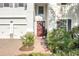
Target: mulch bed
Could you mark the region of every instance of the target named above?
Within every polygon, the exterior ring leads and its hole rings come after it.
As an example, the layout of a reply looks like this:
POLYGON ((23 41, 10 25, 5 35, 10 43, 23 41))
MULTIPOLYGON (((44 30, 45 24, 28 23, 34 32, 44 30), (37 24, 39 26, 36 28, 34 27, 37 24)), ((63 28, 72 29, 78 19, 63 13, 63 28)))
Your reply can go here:
POLYGON ((34 46, 28 46, 30 47, 25 46, 21 46, 23 47, 19 48, 20 51, 32 51, 34 48, 34 46))

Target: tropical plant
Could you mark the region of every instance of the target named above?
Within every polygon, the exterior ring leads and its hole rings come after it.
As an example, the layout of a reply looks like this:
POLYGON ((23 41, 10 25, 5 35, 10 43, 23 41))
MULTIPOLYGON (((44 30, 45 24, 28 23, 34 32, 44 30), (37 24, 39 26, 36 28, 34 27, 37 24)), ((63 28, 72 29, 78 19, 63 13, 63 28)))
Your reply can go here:
POLYGON ((26 46, 32 46, 34 43, 34 39, 35 41, 34 36, 35 35, 31 32, 27 32, 26 34, 21 37, 23 45, 26 46))

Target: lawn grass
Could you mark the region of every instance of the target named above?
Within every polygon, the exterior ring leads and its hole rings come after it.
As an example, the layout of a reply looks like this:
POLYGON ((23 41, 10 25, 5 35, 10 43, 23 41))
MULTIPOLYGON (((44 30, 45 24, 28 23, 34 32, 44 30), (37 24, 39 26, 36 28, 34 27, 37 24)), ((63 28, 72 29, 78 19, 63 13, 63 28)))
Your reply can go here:
POLYGON ((29 54, 21 54, 17 56, 51 56, 51 54, 39 53, 31 53, 29 54))

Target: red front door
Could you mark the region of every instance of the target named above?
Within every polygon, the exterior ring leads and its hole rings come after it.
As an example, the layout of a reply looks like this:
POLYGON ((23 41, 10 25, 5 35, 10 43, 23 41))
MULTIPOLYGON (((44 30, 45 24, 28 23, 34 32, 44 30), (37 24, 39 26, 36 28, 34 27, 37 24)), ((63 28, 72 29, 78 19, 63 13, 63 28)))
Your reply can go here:
POLYGON ((37 36, 39 37, 44 36, 45 30, 45 21, 37 21, 37 36))

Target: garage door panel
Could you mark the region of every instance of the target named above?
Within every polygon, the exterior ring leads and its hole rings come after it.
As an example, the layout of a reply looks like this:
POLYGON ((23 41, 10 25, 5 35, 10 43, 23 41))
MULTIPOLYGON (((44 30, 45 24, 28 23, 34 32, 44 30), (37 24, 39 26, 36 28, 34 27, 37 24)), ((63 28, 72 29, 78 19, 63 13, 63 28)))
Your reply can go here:
POLYGON ((15 19, 13 20, 14 24, 26 24, 27 22, 27 20, 25 19, 15 19))
POLYGON ((8 19, 0 19, 0 24, 10 24, 10 21, 12 20, 8 19))
POLYGON ((0 24, 0 38, 10 38, 10 32, 9 34, 10 30, 10 25, 6 25, 8 24, 4 25, 0 24))
POLYGON ((14 24, 26 24, 27 22, 27 20, 25 19, 0 19, 0 24, 10 24, 10 21, 13 21, 14 24))
POLYGON ((16 25, 14 25, 14 38, 19 38, 17 37, 21 38, 19 37, 23 35, 26 33, 26 27, 27 29, 26 25, 20 24, 16 25))

